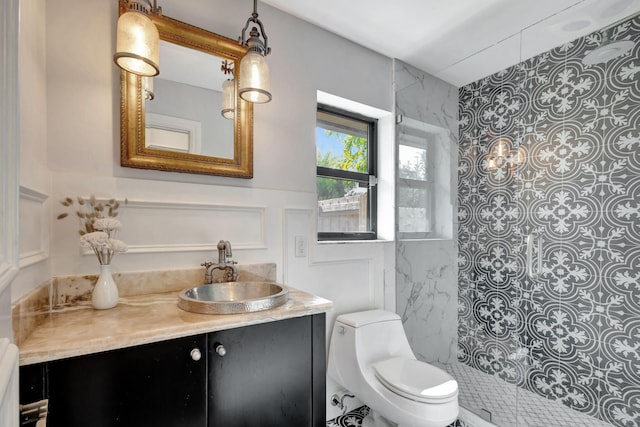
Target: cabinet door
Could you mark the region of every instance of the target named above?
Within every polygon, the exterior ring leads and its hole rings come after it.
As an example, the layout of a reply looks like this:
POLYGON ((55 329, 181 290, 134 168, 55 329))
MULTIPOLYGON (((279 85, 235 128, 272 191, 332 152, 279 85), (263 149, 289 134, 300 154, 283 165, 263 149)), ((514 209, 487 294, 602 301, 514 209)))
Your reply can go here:
POLYGON ((206 336, 184 338, 87 356, 53 362, 49 363, 49 427, 79 427, 136 426, 191 427, 206 426, 206 336), (190 353, 196 347, 202 354, 201 360, 195 362, 190 353))
POLYGON ((304 317, 284 320, 212 333, 209 337, 209 427, 274 427, 293 426, 300 427, 312 425, 313 405, 312 315, 304 317), (216 352, 218 345, 223 345, 226 353, 223 357, 216 352))

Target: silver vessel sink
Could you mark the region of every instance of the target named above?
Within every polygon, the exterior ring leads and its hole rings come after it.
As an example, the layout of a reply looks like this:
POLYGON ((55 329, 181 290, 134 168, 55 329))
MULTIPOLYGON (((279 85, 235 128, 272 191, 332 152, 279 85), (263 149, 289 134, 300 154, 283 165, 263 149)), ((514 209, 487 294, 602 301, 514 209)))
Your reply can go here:
POLYGON ((288 289, 283 285, 272 282, 257 282, 229 282, 209 284, 187 289, 179 294, 178 307, 186 311, 205 314, 232 314, 253 312, 270 309, 282 305, 287 301, 288 289))

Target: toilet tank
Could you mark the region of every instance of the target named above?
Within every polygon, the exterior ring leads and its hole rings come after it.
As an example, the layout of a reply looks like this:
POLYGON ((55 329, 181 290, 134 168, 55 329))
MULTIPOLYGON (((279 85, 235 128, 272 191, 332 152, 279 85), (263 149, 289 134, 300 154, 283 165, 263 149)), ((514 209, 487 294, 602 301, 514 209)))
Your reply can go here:
POLYGON ((407 340, 400 318, 397 314, 382 310, 371 310, 361 312, 339 315, 335 322, 331 338, 329 351, 328 376, 349 389, 355 375, 361 370, 366 370, 373 363, 397 356, 416 359, 407 340))

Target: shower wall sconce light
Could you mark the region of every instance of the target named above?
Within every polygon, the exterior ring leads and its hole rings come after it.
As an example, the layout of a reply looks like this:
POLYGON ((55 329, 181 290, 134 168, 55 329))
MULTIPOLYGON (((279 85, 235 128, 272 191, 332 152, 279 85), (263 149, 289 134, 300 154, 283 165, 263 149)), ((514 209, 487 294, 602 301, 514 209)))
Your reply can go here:
POLYGON ((501 138, 491 150, 486 160, 486 168, 490 171, 494 171, 506 164, 509 169, 514 169, 516 166, 524 161, 524 154, 519 149, 512 153, 509 143, 501 138))
POLYGON ((136 75, 152 77, 159 74, 159 31, 149 17, 150 13, 161 14, 161 8, 157 7, 156 0, 152 6, 149 0, 120 0, 126 4, 128 10, 119 17, 117 24, 117 31, 116 52, 114 56, 114 61, 121 68, 136 75))
MULTIPOLYGON (((232 120, 235 118, 235 82, 232 78, 228 78, 222 85, 222 108, 221 113, 224 118, 232 120)), ((222 61, 221 70, 225 75, 230 75, 233 77, 233 70, 232 66, 233 64, 226 60, 222 61)))
POLYGON ((257 0, 253 1, 253 13, 248 19, 239 40, 248 50, 240 62, 240 69, 241 73, 238 85, 238 92, 240 97, 245 100, 254 103, 266 103, 271 101, 269 70, 265 57, 272 51, 268 45, 268 38, 264 30, 263 23, 259 20, 257 10, 257 0), (250 23, 257 24, 250 31, 248 40, 246 38, 246 32, 249 27, 250 23), (260 39, 261 35, 265 42, 260 39))

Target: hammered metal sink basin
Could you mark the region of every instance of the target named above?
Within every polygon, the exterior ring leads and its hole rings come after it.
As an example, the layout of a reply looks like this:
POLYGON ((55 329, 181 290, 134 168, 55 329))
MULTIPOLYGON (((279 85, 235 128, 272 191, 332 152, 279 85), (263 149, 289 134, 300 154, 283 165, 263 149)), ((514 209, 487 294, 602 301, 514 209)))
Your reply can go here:
POLYGON ((186 311, 205 314, 233 314, 253 312, 265 310, 280 306, 286 302, 288 297, 288 289, 283 285, 273 282, 229 282, 209 284, 187 289, 179 294, 178 307, 186 311))

